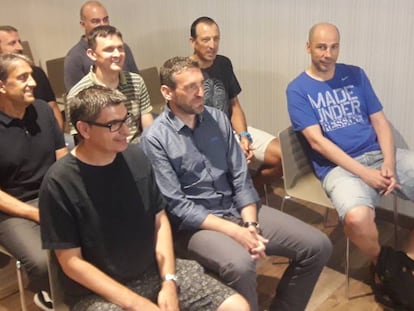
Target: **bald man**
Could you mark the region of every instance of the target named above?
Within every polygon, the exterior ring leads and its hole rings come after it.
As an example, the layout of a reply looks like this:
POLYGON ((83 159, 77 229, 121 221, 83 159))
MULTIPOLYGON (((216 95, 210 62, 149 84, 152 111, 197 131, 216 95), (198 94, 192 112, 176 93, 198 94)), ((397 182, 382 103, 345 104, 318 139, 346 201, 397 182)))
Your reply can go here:
MULTIPOLYGON (((93 62, 87 55, 88 44, 87 41, 88 36, 91 30, 100 25, 109 25, 109 17, 106 8, 98 1, 87 1, 82 6, 80 10, 80 26, 84 29, 84 33, 78 43, 70 49, 66 56, 64 64, 64 80, 66 91, 68 91, 87 74, 91 71, 91 67, 93 66, 93 62)), ((125 62, 122 70, 135 73, 139 73, 138 69, 131 50, 128 45, 124 42, 125 56, 125 62)))
POLYGON ((310 30, 306 48, 311 57, 311 66, 288 85, 287 91, 288 109, 293 128, 304 135, 311 147, 311 157, 315 171, 344 224, 345 234, 370 258, 375 269, 373 284, 375 296, 380 302, 394 306, 414 306, 414 301, 409 291, 414 292, 414 233, 412 232, 404 252, 397 252, 388 247, 380 247, 375 221, 375 206, 378 206, 380 196, 395 193, 414 202, 414 153, 407 150, 395 149, 392 130, 381 105, 365 73, 360 67, 337 63, 340 47, 340 35, 336 25, 321 23, 313 26, 310 30), (410 271, 407 275, 394 274, 390 266, 397 267, 397 271, 410 271))

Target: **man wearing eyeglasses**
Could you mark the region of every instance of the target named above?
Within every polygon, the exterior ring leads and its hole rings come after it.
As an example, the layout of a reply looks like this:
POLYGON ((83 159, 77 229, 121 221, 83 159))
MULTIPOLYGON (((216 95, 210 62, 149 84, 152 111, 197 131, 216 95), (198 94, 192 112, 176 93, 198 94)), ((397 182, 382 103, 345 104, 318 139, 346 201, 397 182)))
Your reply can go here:
POLYGON ((236 141, 228 118, 224 113, 215 108, 204 105, 203 75, 197 63, 188 58, 176 57, 165 62, 160 71, 162 93, 168 103, 166 108, 142 136, 141 145, 152 163, 160 189, 168 203, 167 209, 176 234, 175 241, 181 245, 180 250, 184 250, 186 255, 196 259, 209 270, 217 274, 223 282, 236 290, 246 298, 252 311, 259 310, 256 288, 256 261, 268 255, 278 255, 291 258, 292 262, 287 269, 279 283, 276 294, 269 310, 304 310, 321 271, 330 256, 331 244, 325 234, 295 218, 267 206, 258 206, 259 198, 254 188, 248 171, 246 159, 236 141))
MULTIPOLYGON (((87 39, 91 31, 98 26, 103 25, 109 25, 109 18, 106 8, 98 1, 87 1, 82 6, 80 10, 80 24, 84 29, 85 34, 83 35, 78 43, 70 49, 66 56, 64 64, 64 80, 66 91, 68 91, 90 71, 93 64, 93 61, 87 56, 86 52, 88 48, 87 39)), ((123 68, 126 71, 137 73, 139 72, 132 53, 128 45, 125 44, 125 62, 123 68)))
MULTIPOLYGON (((73 97, 82 90, 93 85, 102 85, 112 89, 117 89, 127 97, 126 107, 136 118, 136 122, 131 128, 130 134, 128 138, 128 142, 137 142, 142 129, 144 129, 153 123, 153 117, 151 113, 152 108, 147 90, 141 75, 134 73, 122 70, 125 60, 125 47, 122 39, 122 35, 115 27, 108 25, 103 25, 95 28, 91 32, 88 39, 88 48, 87 52, 88 56, 94 63, 93 69, 76 84, 69 92, 67 98, 69 99, 73 97)), ((76 133, 72 127, 71 131, 72 135, 76 133)))
POLYGON ((71 153, 51 168, 42 185, 40 196, 43 246, 54 251, 66 275, 76 282, 69 286, 67 282, 63 282, 66 302, 77 311, 95 310, 108 311, 112 310, 147 311, 164 310, 249 311, 247 302, 239 295, 213 278, 203 274, 202 268, 195 261, 181 260, 175 262, 170 225, 164 209, 166 204, 156 184, 150 162, 136 145, 128 145, 127 139, 131 117, 125 106, 126 98, 122 93, 100 86, 93 86, 82 91, 69 102, 71 109, 70 119, 83 138, 71 153))

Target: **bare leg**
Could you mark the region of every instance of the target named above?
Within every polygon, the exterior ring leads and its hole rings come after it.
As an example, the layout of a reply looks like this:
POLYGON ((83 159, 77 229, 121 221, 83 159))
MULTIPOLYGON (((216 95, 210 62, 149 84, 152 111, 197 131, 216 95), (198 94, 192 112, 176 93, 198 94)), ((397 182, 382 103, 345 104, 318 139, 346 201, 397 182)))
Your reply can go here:
POLYGON ((370 257, 371 260, 375 265, 380 252, 380 245, 378 239, 378 231, 375 222, 374 223, 375 214, 373 209, 369 207, 365 206, 357 206, 347 213, 345 217, 344 225, 344 229, 345 233, 356 246, 364 253, 370 257))
POLYGON ((406 242, 405 249, 406 252, 409 257, 414 260, 414 231, 413 229, 410 233, 408 238, 406 242))
POLYGON ((276 138, 271 141, 267 147, 265 152, 264 161, 262 165, 256 174, 253 178, 254 184, 257 189, 262 189, 264 184, 270 183, 276 180, 281 178, 283 175, 281 157, 281 153, 279 140, 276 138))
POLYGON ((228 298, 221 304, 217 310, 218 311, 250 311, 250 308, 246 300, 239 294, 234 294, 228 298))

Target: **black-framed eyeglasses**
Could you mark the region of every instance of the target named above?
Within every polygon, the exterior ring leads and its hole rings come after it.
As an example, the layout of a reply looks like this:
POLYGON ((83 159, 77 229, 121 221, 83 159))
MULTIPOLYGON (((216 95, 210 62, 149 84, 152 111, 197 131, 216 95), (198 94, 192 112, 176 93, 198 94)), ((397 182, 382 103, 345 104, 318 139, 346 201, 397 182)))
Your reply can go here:
POLYGON ((100 127, 108 128, 110 132, 116 132, 120 130, 123 124, 125 124, 129 127, 133 126, 134 125, 136 120, 134 115, 131 113, 127 113, 126 117, 124 119, 120 120, 114 120, 110 122, 106 123, 102 123, 91 121, 83 121, 91 125, 97 126, 100 127))

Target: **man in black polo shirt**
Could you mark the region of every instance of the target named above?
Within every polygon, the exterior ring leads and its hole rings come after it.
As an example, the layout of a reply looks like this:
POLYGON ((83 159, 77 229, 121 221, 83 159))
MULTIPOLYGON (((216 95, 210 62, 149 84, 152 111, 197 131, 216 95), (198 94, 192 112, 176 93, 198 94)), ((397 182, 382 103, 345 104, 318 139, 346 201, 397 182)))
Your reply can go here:
MULTIPOLYGON (((41 67, 32 65, 32 76, 36 83, 36 86, 34 90, 34 94, 35 98, 41 99, 47 102, 53 110, 54 114, 60 127, 63 131, 64 124, 63 117, 61 112, 56 102, 56 98, 49 81, 47 76, 41 67)), ((14 26, 5 25, 0 27, 0 54, 12 53, 23 54, 23 48, 20 37, 18 31, 14 26)))
POLYGON ((31 291, 38 292, 35 296, 35 303, 44 310, 53 310, 44 305, 42 291, 48 289, 48 282, 46 258, 40 244, 39 213, 37 206, 38 191, 43 177, 51 164, 67 152, 62 132, 59 128, 52 110, 47 103, 41 100, 35 100, 34 91, 36 84, 32 76, 32 64, 28 58, 19 54, 2 54, 0 58, 0 144, 2 148, 0 159, 0 242, 10 253, 21 261, 29 277, 31 291))

